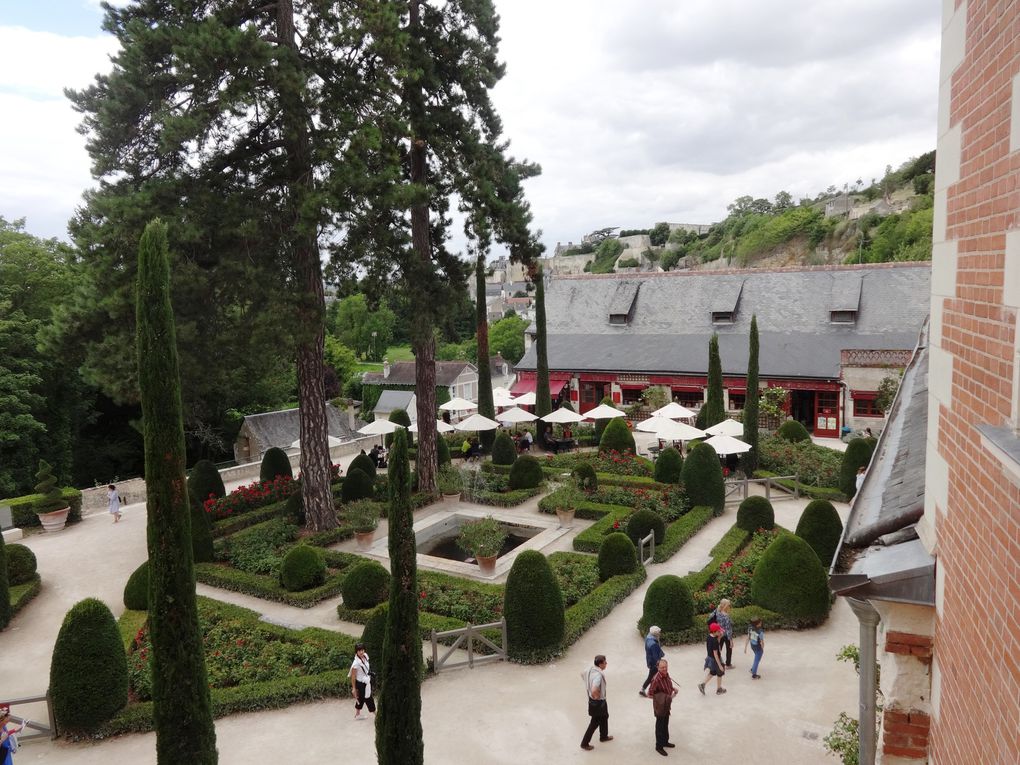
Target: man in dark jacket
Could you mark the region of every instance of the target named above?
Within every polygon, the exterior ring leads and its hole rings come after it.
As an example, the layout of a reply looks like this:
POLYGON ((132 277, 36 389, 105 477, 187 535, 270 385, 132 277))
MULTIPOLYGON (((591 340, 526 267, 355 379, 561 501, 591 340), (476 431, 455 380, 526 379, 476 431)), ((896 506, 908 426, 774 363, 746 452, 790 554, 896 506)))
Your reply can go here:
POLYGON ((638 694, 646 697, 646 690, 658 671, 658 663, 665 655, 660 643, 660 639, 661 631, 660 627, 652 625, 645 640, 646 663, 648 670, 648 674, 638 694))

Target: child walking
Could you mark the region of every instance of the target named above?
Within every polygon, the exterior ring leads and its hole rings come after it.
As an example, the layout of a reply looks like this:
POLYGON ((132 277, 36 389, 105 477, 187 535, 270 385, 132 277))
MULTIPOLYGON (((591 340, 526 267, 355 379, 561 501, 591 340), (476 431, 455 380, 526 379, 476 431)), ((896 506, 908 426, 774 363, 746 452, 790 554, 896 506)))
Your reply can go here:
POLYGON ((121 510, 122 501, 114 483, 108 486, 108 512, 114 517, 114 523, 118 522, 122 516, 122 508, 121 510))
POLYGON ((744 653, 746 653, 749 644, 754 654, 754 659, 750 671, 753 679, 760 679, 758 672, 758 667, 764 651, 764 630, 762 621, 759 617, 752 620, 749 626, 744 648, 744 653))
POLYGON ((726 689, 722 687, 722 678, 725 672, 719 650, 720 642, 724 631, 717 623, 713 622, 709 626, 709 635, 706 641, 707 656, 704 663, 705 673, 704 681, 698 685, 699 691, 704 695, 706 685, 712 676, 716 676, 717 686, 716 695, 726 694, 726 689))

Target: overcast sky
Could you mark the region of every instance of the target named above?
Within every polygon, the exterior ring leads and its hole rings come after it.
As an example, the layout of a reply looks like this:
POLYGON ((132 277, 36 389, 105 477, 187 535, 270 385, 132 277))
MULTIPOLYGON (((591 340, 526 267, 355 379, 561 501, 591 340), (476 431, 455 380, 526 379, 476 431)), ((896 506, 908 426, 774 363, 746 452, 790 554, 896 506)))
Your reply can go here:
MULTIPOLYGON (((493 94, 514 154, 542 164, 544 175, 527 183, 527 194, 547 248, 605 226, 649 227, 657 221, 711 223, 725 216, 726 205, 740 195, 767 196, 786 189, 796 198, 861 178, 865 181, 935 146, 941 3, 924 0, 858 0, 854 3, 782 0, 767 3, 739 0, 495 0, 503 22, 501 54, 508 72, 493 94)), ((31 234, 66 238, 66 223, 92 180, 83 138, 74 131, 79 119, 62 94, 62 87, 82 87, 107 66, 115 41, 100 30, 99 0, 0 0, 0 209, 7 220, 25 217, 31 234)))

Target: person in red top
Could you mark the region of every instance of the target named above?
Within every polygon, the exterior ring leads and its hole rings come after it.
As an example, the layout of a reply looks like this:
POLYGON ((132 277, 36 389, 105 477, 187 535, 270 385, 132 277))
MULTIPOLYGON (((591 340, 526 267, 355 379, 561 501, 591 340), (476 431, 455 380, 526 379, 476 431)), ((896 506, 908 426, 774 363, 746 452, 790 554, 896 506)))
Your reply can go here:
POLYGON ((674 681, 670 677, 668 673, 668 662, 664 659, 660 659, 657 666, 658 670, 651 683, 648 690, 648 695, 653 701, 653 708, 656 721, 655 725, 656 751, 663 756, 667 756, 666 748, 672 748, 676 746, 669 742, 669 719, 672 699, 677 693, 674 681))

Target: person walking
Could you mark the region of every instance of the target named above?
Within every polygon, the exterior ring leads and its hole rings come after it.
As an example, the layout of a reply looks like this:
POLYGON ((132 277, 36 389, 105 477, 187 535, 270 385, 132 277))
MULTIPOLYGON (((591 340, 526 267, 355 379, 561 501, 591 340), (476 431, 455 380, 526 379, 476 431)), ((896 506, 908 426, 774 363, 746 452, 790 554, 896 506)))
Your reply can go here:
POLYGON ((115 485, 111 483, 108 487, 108 511, 114 518, 114 523, 118 523, 122 516, 122 508, 121 510, 122 501, 115 485))
POLYGON ((753 679, 761 679, 758 673, 758 669, 764 650, 764 630, 761 618, 756 618, 751 620, 748 630, 748 633, 744 648, 744 653, 746 653, 749 644, 754 655, 754 659, 750 671, 753 679))
POLYGON ((363 707, 367 706, 369 712, 374 714, 376 710, 375 702, 372 693, 372 680, 369 657, 363 643, 356 643, 355 649, 356 654, 351 666, 350 673, 351 686, 354 690, 355 696, 355 720, 367 719, 367 715, 362 716, 361 711, 363 707))
POLYGON ((613 740, 613 736, 608 734, 608 711, 606 682, 604 674, 607 664, 605 655, 595 655, 593 666, 581 674, 586 684, 590 722, 580 744, 582 749, 588 751, 594 749, 590 742, 595 730, 599 729, 599 742, 607 742, 613 740))
POLYGON ((866 473, 866 466, 860 466, 855 477, 855 497, 857 493, 859 493, 864 481, 866 473))
POLYGON ((717 623, 723 630, 723 635, 720 641, 720 655, 722 655, 725 648, 725 661, 723 665, 724 669, 733 669, 732 661, 733 639, 733 624, 730 612, 732 607, 730 600, 725 598, 720 601, 715 613, 715 619, 717 623))
POLYGON ((23 722, 20 726, 8 728, 8 724, 10 720, 10 704, 0 704, 0 765, 12 765, 13 761, 13 753, 18 752, 18 745, 16 734, 21 732, 27 724, 27 720, 23 722))
POLYGON ((712 676, 716 677, 717 686, 716 695, 726 694, 726 689, 722 687, 722 678, 725 673, 719 651, 719 644, 724 631, 715 621, 709 625, 709 635, 706 641, 707 656, 704 663, 705 675, 703 682, 698 685, 699 691, 704 695, 706 685, 712 676))
POLYGON ((653 710, 656 720, 655 727, 656 751, 663 756, 667 756, 666 748, 672 748, 676 746, 669 742, 669 722, 672 699, 677 695, 677 689, 674 682, 668 674, 668 662, 664 658, 657 661, 656 672, 650 686, 648 695, 653 699, 653 710))
POLYGON ((648 674, 639 692, 642 697, 646 696, 646 690, 658 671, 657 667, 660 659, 663 659, 665 655, 660 642, 661 628, 653 625, 649 628, 649 632, 645 639, 645 649, 646 665, 648 669, 648 674))

